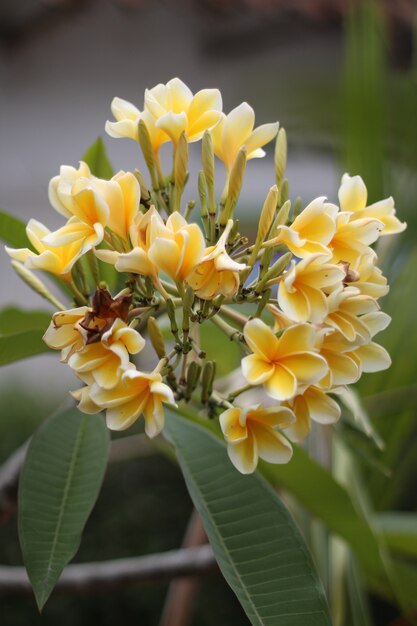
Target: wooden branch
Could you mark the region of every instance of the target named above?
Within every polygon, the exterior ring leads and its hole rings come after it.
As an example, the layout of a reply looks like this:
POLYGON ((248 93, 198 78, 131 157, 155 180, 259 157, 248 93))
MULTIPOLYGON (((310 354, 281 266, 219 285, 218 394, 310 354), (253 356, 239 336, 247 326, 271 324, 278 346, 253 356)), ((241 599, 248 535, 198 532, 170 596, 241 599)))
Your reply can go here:
MULTIPOLYGON (((216 571, 217 567, 211 547, 207 544, 201 547, 182 549, 140 557, 98 562, 70 565, 65 568, 55 588, 55 592, 68 593, 90 592, 99 589, 123 587, 128 584, 170 580, 178 576, 203 575, 216 571)), ((31 593, 32 589, 24 567, 0 566, 0 592, 31 593)))
MULTIPOLYGON (((17 491, 20 472, 23 465, 30 440, 28 440, 12 454, 0 467, 0 526, 7 522, 10 517, 15 514, 17 506, 17 491)), ((158 450, 145 435, 137 434, 132 436, 115 439, 111 444, 109 458, 109 463, 115 463, 148 456, 154 454, 158 454, 158 450)))
POLYGON ((17 491, 19 476, 26 454, 29 442, 27 441, 13 453, 4 463, 0 468, 0 525, 3 524, 15 513, 17 505, 17 491))

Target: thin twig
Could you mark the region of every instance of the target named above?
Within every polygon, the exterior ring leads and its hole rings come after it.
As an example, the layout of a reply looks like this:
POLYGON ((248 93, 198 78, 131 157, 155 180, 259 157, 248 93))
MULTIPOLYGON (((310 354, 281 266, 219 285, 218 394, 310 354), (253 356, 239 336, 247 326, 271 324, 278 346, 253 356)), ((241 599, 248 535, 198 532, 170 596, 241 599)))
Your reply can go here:
MULTIPOLYGON (((216 570, 216 562, 210 545, 205 545, 201 547, 182 549, 140 557, 70 565, 65 568, 55 588, 55 592, 71 593, 89 592, 98 589, 123 587, 127 584, 140 583, 165 580, 170 580, 178 576, 201 575, 207 574, 216 570)), ((32 589, 24 567, 0 566, 0 592, 30 593, 32 589)))

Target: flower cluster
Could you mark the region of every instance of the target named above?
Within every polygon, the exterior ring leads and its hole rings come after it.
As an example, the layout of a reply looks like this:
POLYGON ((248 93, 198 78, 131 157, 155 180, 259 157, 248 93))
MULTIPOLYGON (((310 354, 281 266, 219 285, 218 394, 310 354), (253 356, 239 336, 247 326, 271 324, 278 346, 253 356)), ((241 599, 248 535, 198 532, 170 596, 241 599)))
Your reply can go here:
POLYGON ((387 280, 377 266, 377 255, 372 246, 379 238, 402 231, 406 226, 397 219, 392 197, 368 206, 366 186, 360 176, 343 175, 337 206, 320 196, 304 207, 290 203, 285 175, 286 135, 276 122, 254 128, 254 110, 245 102, 225 115, 219 90, 206 89, 194 94, 178 78, 145 91, 143 110, 120 98, 114 98, 111 108, 116 121, 106 122, 106 131, 113 137, 128 137, 139 143, 151 178, 149 185, 140 171, 116 173, 109 181, 95 176, 84 161, 77 168, 65 165, 49 184, 50 204, 67 220, 55 233, 33 219, 26 225, 31 248, 7 249, 22 277, 36 289, 31 270, 42 270, 60 277, 76 308, 56 311, 43 339, 50 348, 61 351, 62 358, 84 385, 72 394, 85 413, 105 412, 109 429, 123 430, 143 415, 147 435, 154 437, 164 428, 164 404, 188 403, 217 421, 226 441, 231 462, 243 473, 254 472, 259 457, 273 463, 287 463, 292 456, 291 440, 300 441, 309 433, 312 421, 331 425, 341 416, 336 394, 345 386, 357 381, 363 372, 374 372, 390 366, 389 354, 373 338, 390 323, 389 317, 381 311, 377 300, 388 292, 387 280), (263 147, 275 138, 275 185, 271 186, 259 215, 258 230, 252 244, 240 231, 235 215, 247 161, 264 155, 263 147), (199 327, 211 323, 242 348, 241 372, 248 385, 223 393, 215 377, 215 362, 200 348, 199 327), (202 168, 198 177, 198 201, 182 201, 188 177, 188 143, 202 140, 202 168), (142 371, 139 365, 146 342, 145 334, 159 358, 152 371, 142 371), (219 201, 215 194, 215 156, 224 164, 226 185, 219 201), (245 405, 240 395, 257 386, 265 391, 265 404, 245 405), (159 151, 164 143, 171 143, 173 156, 172 173, 163 174, 159 151), (106 281, 109 271, 118 292, 113 296, 106 281), (241 304, 252 314, 248 317, 237 310, 241 304), (190 219, 198 211, 201 222, 190 219))

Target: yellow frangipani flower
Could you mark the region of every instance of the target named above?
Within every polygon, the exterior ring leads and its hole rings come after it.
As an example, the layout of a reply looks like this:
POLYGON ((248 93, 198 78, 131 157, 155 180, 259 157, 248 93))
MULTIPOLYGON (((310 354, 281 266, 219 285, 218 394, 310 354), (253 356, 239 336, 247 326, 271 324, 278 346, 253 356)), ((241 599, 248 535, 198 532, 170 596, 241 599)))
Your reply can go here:
MULTIPOLYGON (((348 353, 348 356, 354 359, 359 369, 360 373, 365 372, 370 373, 388 369, 391 364, 391 359, 386 349, 382 346, 372 341, 363 342, 356 346, 352 351, 348 353)), ((368 329, 372 339, 378 333, 385 329, 389 324, 391 320, 390 316, 383 312, 379 311, 375 311, 364 314, 361 319, 368 329)))
POLYGON ((338 206, 328 203, 323 196, 312 201, 294 220, 290 226, 283 225, 279 227, 279 232, 274 241, 277 244, 285 244, 296 257, 302 258, 316 253, 325 254, 330 257, 331 253, 328 246, 336 231, 336 216, 338 212, 338 206))
POLYGON ((48 246, 43 240, 51 231, 45 226, 37 220, 31 219, 26 226, 26 233, 30 242, 38 254, 27 248, 16 249, 5 247, 7 253, 14 259, 24 263, 27 268, 47 271, 53 274, 58 275, 64 280, 69 279, 71 268, 81 255, 82 247, 80 242, 76 242, 61 246, 48 246))
POLYGON ((115 97, 111 104, 111 110, 116 120, 116 122, 106 121, 105 128, 107 134, 114 138, 130 138, 139 142, 138 127, 141 120, 144 122, 149 133, 151 143, 154 154, 158 153, 160 146, 164 143, 170 140, 169 136, 163 131, 155 126, 156 121, 154 117, 149 111, 145 110, 141 112, 136 106, 125 100, 115 97))
POLYGON ((264 157, 265 153, 262 147, 274 139, 278 131, 278 123, 271 123, 262 125, 254 130, 255 119, 255 115, 254 111, 250 105, 244 102, 230 112, 227 116, 223 114, 220 122, 211 131, 214 153, 222 160, 225 165, 227 170, 230 171, 235 161, 240 148, 245 147, 247 151, 247 159, 264 157))
POLYGON ((375 299, 366 295, 362 295, 355 287, 341 287, 334 290, 328 297, 328 302, 329 312, 324 322, 324 324, 338 330, 345 338, 348 342, 358 341, 365 343, 369 341, 371 337, 371 332, 366 322, 365 314, 379 312, 379 306, 375 299))
POLYGON ((328 255, 314 254, 306 257, 297 263, 293 259, 288 269, 283 275, 280 280, 278 292, 278 304, 287 316, 298 322, 305 322, 309 321, 319 324, 324 320, 328 311, 327 301, 325 290, 341 284, 345 276, 345 270, 341 267, 328 263, 328 255))
POLYGON ((80 307, 64 311, 60 311, 53 314, 51 322, 43 337, 43 340, 49 348, 56 350, 62 350, 62 361, 66 362, 73 353, 84 348, 85 342, 79 324, 91 309, 85 306, 80 307))
POLYGON ((159 216, 153 214, 151 218, 149 238, 150 244, 148 251, 148 256, 151 262, 161 271, 166 272, 174 281, 181 281, 188 277, 203 257, 205 246, 203 234, 197 224, 189 224, 178 212, 174 212, 169 217, 165 225, 159 216))
POLYGON ((372 251, 369 246, 377 241, 382 232, 384 225, 380 220, 370 217, 351 219, 351 214, 346 212, 341 212, 336 215, 336 231, 333 237, 329 243, 329 247, 332 253, 332 262, 337 263, 341 261, 347 262, 353 266, 360 263, 362 256, 368 256, 372 251))
POLYGON ((116 121, 114 122, 106 121, 105 126, 105 130, 110 137, 119 138, 130 138, 138 141, 138 125, 141 117, 141 113, 139 109, 131 103, 119 97, 114 97, 111 103, 111 110, 116 121))
POLYGON ((175 404, 175 399, 172 391, 169 386, 162 382, 161 374, 156 371, 150 373, 129 369, 122 374, 121 381, 111 389, 103 389, 96 384, 90 385, 89 397, 93 404, 102 410, 106 410, 106 421, 109 428, 113 430, 124 430, 130 427, 143 413, 145 421, 145 432, 151 439, 162 431, 164 424, 164 416, 163 403, 175 404))
POLYGON ((126 253, 121 253, 117 251, 107 250, 95 250, 96 256, 103 261, 114 265, 116 270, 120 272, 133 273, 140 274, 144 276, 156 276, 158 272, 158 268, 152 263, 148 256, 148 251, 151 243, 150 234, 150 226, 153 218, 163 226, 163 220, 153 205, 145 214, 140 212, 136 215, 130 227, 129 231, 132 250, 126 253))
POLYGON ((110 230, 123 239, 127 240, 129 236, 129 232, 135 219, 139 212, 140 196, 140 186, 138 181, 134 175, 129 172, 120 171, 109 180, 95 178, 93 182, 94 186, 102 196, 109 208, 109 216, 106 224, 110 230))
POLYGON ((383 223, 383 228, 380 236, 402 232, 407 227, 406 223, 402 223, 396 216, 394 201, 392 197, 379 201, 371 205, 367 206, 367 189, 363 180, 359 175, 351 177, 347 172, 342 176, 342 182, 339 191, 339 201, 342 212, 352 212, 351 220, 367 218, 376 219, 383 223))
POLYGON ((296 417, 295 421, 286 428, 285 432, 291 440, 296 442, 301 441, 306 438, 311 429, 311 421, 324 425, 333 424, 340 418, 341 412, 340 407, 337 402, 321 389, 314 386, 309 386, 292 400, 286 403, 292 410, 296 417))
POLYGON ((78 170, 71 166, 61 165, 59 174, 50 180, 48 191, 49 201, 56 211, 68 219, 78 214, 78 208, 73 197, 73 189, 75 184, 79 179, 92 181, 93 177, 88 166, 85 162, 80 161, 78 170))
POLYGON ((259 319, 255 318, 246 323, 244 330, 244 337, 247 344, 254 353, 242 359, 242 372, 247 381, 253 385, 263 384, 266 391, 272 398, 282 401, 290 399, 297 394, 299 385, 313 385, 323 378, 327 371, 328 367, 324 358, 319 355, 315 346, 316 336, 314 328, 308 324, 297 324, 285 329, 278 338, 267 325, 259 319))
POLYGON ((220 426, 227 442, 227 448, 229 457, 234 466, 243 474, 249 474, 255 471, 259 457, 271 463, 283 464, 288 462, 292 455, 292 448, 288 441, 277 429, 288 427, 294 420, 294 414, 287 408, 279 406, 264 408, 262 404, 244 409, 236 407, 228 409, 219 416, 220 426))
POLYGON ((187 278, 187 282, 194 290, 197 296, 206 300, 210 300, 222 293, 225 297, 231 297, 238 291, 239 285, 239 271, 246 269, 246 265, 235 261, 229 256, 226 250, 227 241, 233 224, 233 220, 229 220, 226 228, 215 246, 211 246, 206 249, 202 259, 187 278))
POLYGON ((91 374, 93 380, 103 389, 111 389, 119 382, 124 371, 134 368, 133 364, 129 362, 129 354, 136 354, 144 348, 145 342, 142 336, 119 318, 116 318, 110 329, 103 334, 100 341, 86 345, 82 350, 72 354, 68 362, 69 366, 86 382, 84 378, 85 374, 91 374))
POLYGON ((106 226, 121 238, 126 240, 132 223, 139 210, 140 196, 140 186, 136 178, 132 173, 120 171, 109 181, 92 176, 86 164, 80 161, 79 170, 68 166, 62 166, 60 175, 53 178, 50 183, 49 192, 50 201, 57 210, 69 219, 65 226, 46 237, 45 242, 51 245, 65 245, 72 242, 79 242, 82 247, 84 253, 101 242, 104 236, 104 230, 106 226))
POLYGON ((182 133, 185 132, 186 138, 189 143, 201 139, 205 131, 214 127, 220 121, 222 106, 222 99, 219 89, 204 89, 193 95, 190 89, 178 78, 174 78, 165 85, 159 84, 153 88, 145 91, 145 109, 150 112, 155 119, 155 126, 165 132, 176 145, 182 133))
POLYGON ((354 383, 359 379, 361 373, 358 365, 356 359, 349 354, 355 345, 348 341, 345 336, 335 329, 324 328, 319 334, 318 340, 321 344, 320 349, 320 353, 327 361, 329 368, 328 372, 320 382, 320 387, 328 390, 334 387, 354 383))
POLYGON ((389 289, 387 282, 387 278, 383 275, 381 270, 376 266, 377 257, 376 253, 372 249, 368 254, 361 256, 355 264, 348 267, 357 275, 351 283, 351 285, 358 289, 361 294, 377 299, 384 296, 388 293, 389 289))
POLYGON ((101 243, 104 237, 104 230, 109 220, 110 211, 107 203, 98 191, 95 190, 88 179, 78 179, 72 189, 72 198, 74 215, 70 218, 64 226, 44 237, 43 242, 50 246, 58 247, 76 243, 80 246, 82 255, 101 243))

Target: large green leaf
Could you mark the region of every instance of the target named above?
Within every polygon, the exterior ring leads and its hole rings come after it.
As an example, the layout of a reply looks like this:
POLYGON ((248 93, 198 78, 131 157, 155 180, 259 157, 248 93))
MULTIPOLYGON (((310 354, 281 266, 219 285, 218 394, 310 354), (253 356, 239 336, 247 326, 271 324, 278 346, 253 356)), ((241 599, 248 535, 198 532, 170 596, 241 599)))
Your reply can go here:
POLYGON ((13 306, 9 306, 0 310, 0 336, 8 335, 35 329, 45 331, 49 324, 51 319, 51 315, 49 312, 40 310, 23 310, 13 306))
POLYGON ((258 626, 318 626, 331 624, 324 593, 305 543, 296 525, 277 495, 259 474, 243 476, 233 467, 228 458, 225 445, 207 430, 172 412, 168 413, 166 430, 175 447, 191 497, 202 518, 208 536, 223 575, 234 591, 253 625, 258 626))
POLYGON ((390 512, 375 515, 373 519, 374 524, 377 531, 382 534, 388 547, 393 550, 401 552, 407 555, 417 557, 417 514, 409 512, 390 512))
POLYGON ((113 168, 108 158, 105 145, 101 137, 98 137, 96 141, 89 147, 82 158, 90 168, 92 174, 100 178, 109 179, 113 176, 113 168))
POLYGON ((42 338, 45 330, 33 329, 25 331, 2 336, 0 334, 0 366, 8 364, 16 361, 47 352, 49 349, 44 342, 42 338))
POLYGON ((106 467, 109 443, 108 431, 101 416, 89 416, 71 408, 53 416, 46 421, 35 435, 30 445, 20 479, 19 490, 19 534, 24 560, 39 608, 43 607, 65 566, 77 551, 84 526, 90 514, 99 492, 106 467))
POLYGON ((261 470, 264 475, 273 485, 283 487, 287 490, 314 516, 322 520, 328 529, 334 532, 347 541, 355 553, 367 573, 378 582, 383 582, 385 578, 385 568, 381 557, 379 545, 376 536, 364 517, 359 512, 348 492, 328 471, 312 459, 299 446, 293 446, 294 452, 291 462, 286 465, 274 465, 262 463, 261 470))
POLYGON ((28 239, 26 235, 26 225, 19 219, 1 210, 0 211, 0 239, 8 245, 15 248, 20 248, 31 247, 28 239))

